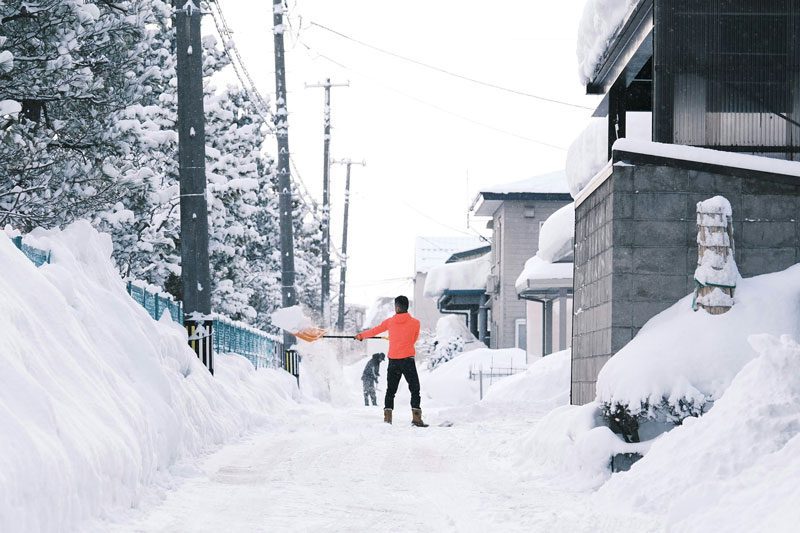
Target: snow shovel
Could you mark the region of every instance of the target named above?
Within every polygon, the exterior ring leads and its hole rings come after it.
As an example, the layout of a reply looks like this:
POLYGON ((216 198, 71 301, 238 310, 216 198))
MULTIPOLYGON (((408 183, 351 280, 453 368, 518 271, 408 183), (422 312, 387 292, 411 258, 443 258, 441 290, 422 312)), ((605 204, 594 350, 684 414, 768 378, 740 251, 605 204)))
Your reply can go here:
MULTIPOLYGON (((322 338, 333 339, 349 339, 354 340, 354 335, 326 335, 323 329, 315 327, 311 327, 295 332, 290 332, 296 337, 308 342, 313 342, 322 338)), ((377 339, 388 340, 388 337, 384 336, 367 337, 373 339, 377 339)))
MULTIPOLYGON (((289 332, 294 336, 307 342, 313 342, 322 338, 347 339, 353 339, 354 335, 326 335, 326 330, 314 325, 310 318, 305 316, 299 305, 290 307, 279 309, 271 314, 271 322, 276 326, 289 332)), ((372 338, 389 339, 386 337, 370 337, 372 338)))

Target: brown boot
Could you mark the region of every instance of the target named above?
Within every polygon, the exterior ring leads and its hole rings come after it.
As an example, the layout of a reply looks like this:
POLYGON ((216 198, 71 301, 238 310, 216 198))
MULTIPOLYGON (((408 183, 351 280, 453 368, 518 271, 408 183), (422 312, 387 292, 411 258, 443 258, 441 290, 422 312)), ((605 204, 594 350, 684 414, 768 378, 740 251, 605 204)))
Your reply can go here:
POLYGON ((384 409, 384 422, 390 424, 392 424, 392 409, 384 409))
POLYGON ((412 425, 419 427, 429 427, 422 419, 422 413, 421 409, 417 408, 412 408, 412 425))

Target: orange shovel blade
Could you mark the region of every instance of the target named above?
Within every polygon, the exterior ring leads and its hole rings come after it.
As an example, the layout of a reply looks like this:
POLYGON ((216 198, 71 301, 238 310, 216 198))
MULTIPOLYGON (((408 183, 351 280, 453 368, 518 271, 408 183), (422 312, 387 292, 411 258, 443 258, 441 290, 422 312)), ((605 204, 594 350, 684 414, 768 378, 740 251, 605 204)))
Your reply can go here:
POLYGON ((311 328, 307 328, 293 333, 294 336, 298 338, 307 342, 313 342, 323 337, 326 331, 320 328, 313 327, 311 328))

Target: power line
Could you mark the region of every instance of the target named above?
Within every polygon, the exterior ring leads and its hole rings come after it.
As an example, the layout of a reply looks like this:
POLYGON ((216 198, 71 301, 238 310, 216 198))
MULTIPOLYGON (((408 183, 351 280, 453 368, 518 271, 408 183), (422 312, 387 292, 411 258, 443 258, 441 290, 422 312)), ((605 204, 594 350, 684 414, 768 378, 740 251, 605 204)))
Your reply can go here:
POLYGON ((320 28, 333 34, 358 44, 379 52, 396 58, 405 61, 463 80, 476 84, 492 88, 514 94, 531 98, 542 101, 575 108, 589 110, 593 110, 593 108, 560 100, 545 97, 506 87, 453 72, 440 67, 429 64, 379 47, 365 42, 311 20, 310 25, 320 28))
POLYGON ((303 41, 300 41, 307 51, 315 53, 319 57, 324 59, 342 68, 350 71, 372 81, 377 84, 389 90, 416 102, 465 121, 494 131, 543 146, 561 151, 567 151, 567 148, 538 140, 506 130, 482 122, 441 107, 435 104, 411 95, 384 83, 371 76, 347 66, 336 60, 318 51, 303 41))

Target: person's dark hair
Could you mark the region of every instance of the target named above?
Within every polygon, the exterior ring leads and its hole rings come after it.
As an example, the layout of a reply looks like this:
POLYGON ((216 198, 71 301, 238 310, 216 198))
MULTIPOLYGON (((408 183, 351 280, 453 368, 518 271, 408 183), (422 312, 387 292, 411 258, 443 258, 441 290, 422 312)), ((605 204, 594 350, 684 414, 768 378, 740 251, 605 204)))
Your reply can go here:
POLYGON ((374 360, 378 360, 383 361, 385 358, 385 354, 383 353, 376 353, 372 355, 372 359, 374 360))
POLYGON ((409 305, 409 300, 406 296, 400 295, 394 299, 395 306, 399 312, 403 313, 408 311, 409 305))

